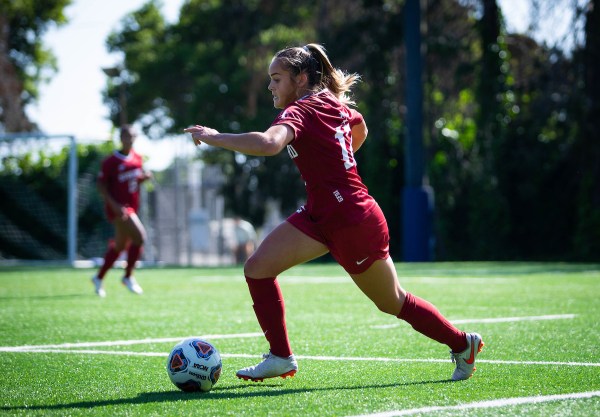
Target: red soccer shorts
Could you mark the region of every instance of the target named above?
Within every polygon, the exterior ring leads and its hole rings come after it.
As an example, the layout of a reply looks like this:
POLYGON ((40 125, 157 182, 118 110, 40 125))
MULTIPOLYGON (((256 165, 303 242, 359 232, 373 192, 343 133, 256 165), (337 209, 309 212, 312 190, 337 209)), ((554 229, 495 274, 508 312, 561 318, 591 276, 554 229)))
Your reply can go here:
MULTIPOLYGON (((105 208, 105 214, 109 222, 112 223, 114 220, 116 216, 114 212, 107 206, 105 208)), ((136 212, 134 208, 128 206, 126 207, 128 215, 135 214, 136 214, 136 212)))
POLYGON ((366 271, 376 260, 389 258, 389 232, 386 220, 379 206, 375 205, 366 217, 354 224, 330 229, 326 224, 313 222, 309 214, 303 207, 288 217, 287 221, 310 237, 326 245, 334 259, 350 274, 359 274, 366 271))

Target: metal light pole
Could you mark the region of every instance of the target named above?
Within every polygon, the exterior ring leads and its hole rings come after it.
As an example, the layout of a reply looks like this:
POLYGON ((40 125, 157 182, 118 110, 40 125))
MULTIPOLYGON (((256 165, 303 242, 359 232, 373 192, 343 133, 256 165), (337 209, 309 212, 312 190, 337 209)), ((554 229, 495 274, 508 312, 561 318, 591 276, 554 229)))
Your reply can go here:
POLYGON ((402 200, 403 260, 407 262, 422 262, 431 261, 433 256, 433 244, 432 223, 434 202, 432 188, 425 184, 425 178, 423 142, 423 95, 422 72, 421 11, 420 0, 407 0, 405 4, 404 17, 404 22, 406 53, 406 69, 407 73, 406 90, 407 108, 405 154, 405 184, 402 194, 402 200))

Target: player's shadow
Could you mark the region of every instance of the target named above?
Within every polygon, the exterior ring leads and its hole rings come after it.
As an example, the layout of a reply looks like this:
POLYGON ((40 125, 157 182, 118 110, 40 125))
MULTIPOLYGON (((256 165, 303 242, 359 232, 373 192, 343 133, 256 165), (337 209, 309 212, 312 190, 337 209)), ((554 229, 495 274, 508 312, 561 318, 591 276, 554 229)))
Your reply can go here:
POLYGON ((196 399, 201 400, 207 399, 214 400, 221 399, 226 400, 240 398, 263 397, 274 397, 302 393, 337 390, 355 390, 401 387, 432 384, 452 383, 450 379, 422 381, 392 384, 378 384, 342 387, 323 387, 274 390, 272 388, 280 388, 282 385, 270 384, 250 384, 231 386, 216 387, 209 393, 185 393, 178 390, 170 391, 140 393, 138 397, 99 401, 85 401, 70 403, 47 405, 5 406, 0 406, 0 410, 4 411, 27 410, 54 410, 77 409, 88 409, 97 407, 173 402, 196 399), (241 388, 245 392, 238 392, 241 388))

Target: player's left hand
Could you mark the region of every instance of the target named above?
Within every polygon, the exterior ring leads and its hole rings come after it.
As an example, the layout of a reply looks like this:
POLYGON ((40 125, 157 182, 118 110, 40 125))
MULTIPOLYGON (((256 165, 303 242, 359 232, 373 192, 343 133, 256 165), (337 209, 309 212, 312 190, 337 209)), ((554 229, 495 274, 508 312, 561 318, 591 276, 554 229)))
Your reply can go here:
POLYGON ((126 206, 124 206, 117 204, 115 208, 115 214, 124 222, 128 220, 129 218, 129 212, 126 206))
POLYGON ((195 125, 195 126, 184 129, 184 132, 192 134, 191 135, 195 145, 198 146, 204 141, 220 133, 217 130, 207 127, 199 125, 195 125))

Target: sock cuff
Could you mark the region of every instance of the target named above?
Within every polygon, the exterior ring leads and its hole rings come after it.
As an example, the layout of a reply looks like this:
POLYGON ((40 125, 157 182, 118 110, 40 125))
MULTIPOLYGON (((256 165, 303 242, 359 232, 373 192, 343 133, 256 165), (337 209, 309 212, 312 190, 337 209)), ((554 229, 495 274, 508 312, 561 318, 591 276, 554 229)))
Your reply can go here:
POLYGON ((406 294, 404 302, 400 311, 396 317, 403 320, 407 317, 411 315, 409 314, 414 310, 416 303, 415 297, 410 293, 406 291, 406 294))
POLYGON ((245 276, 247 284, 250 285, 272 285, 276 279, 276 277, 260 278, 254 278, 247 276, 245 276))
POLYGON ((246 279, 252 300, 255 305, 265 303, 275 303, 282 302, 283 298, 278 282, 275 277, 255 279, 247 276, 246 279))

